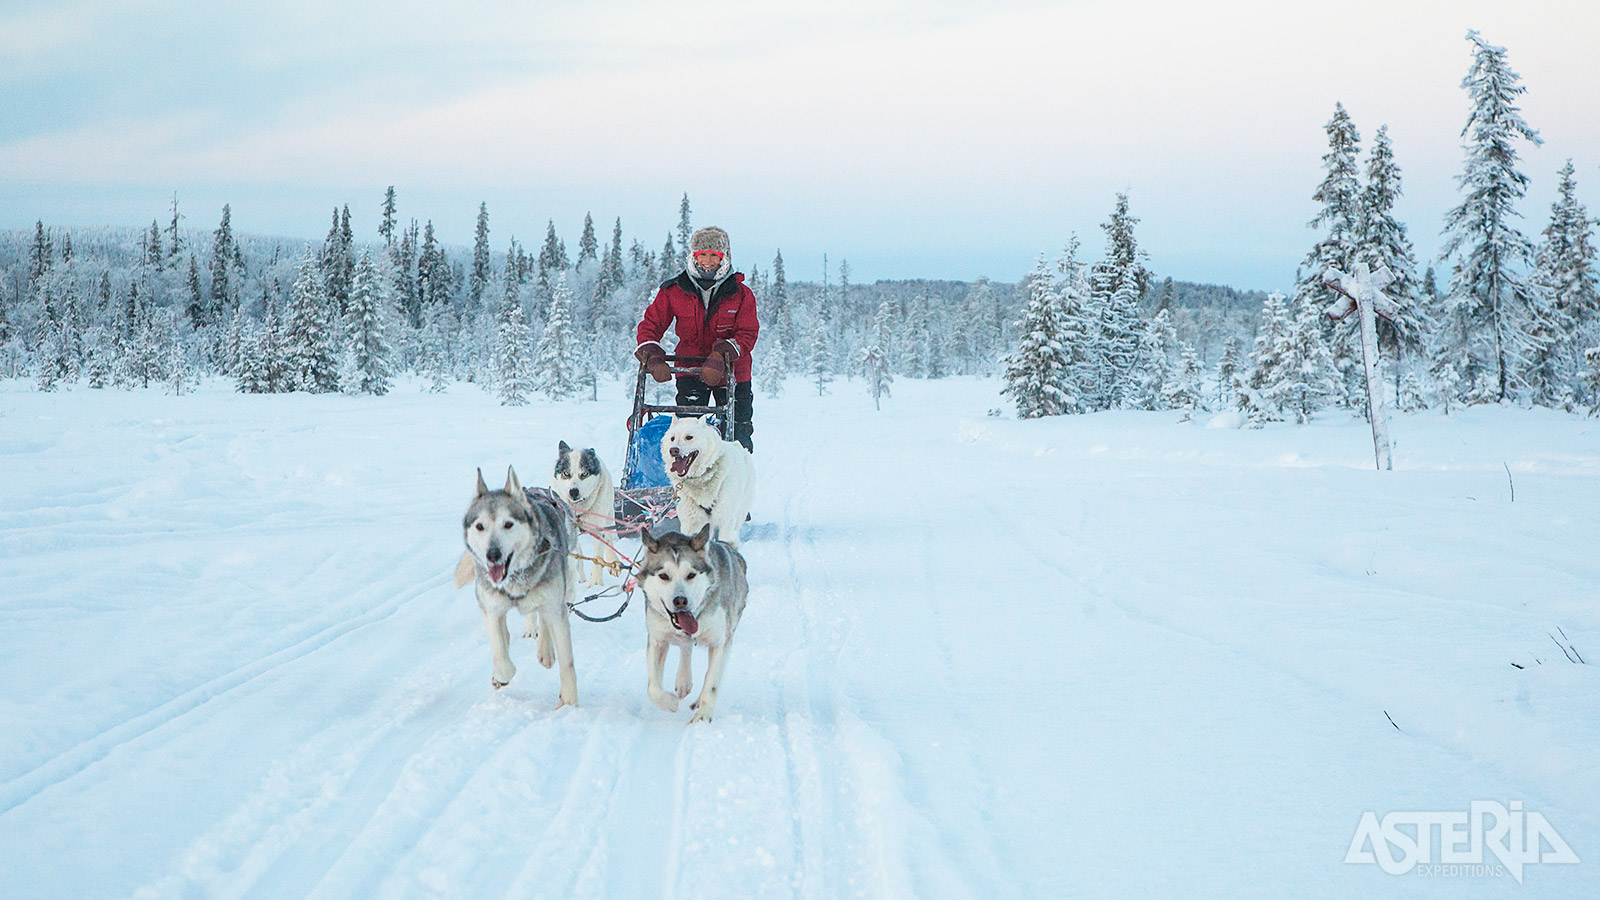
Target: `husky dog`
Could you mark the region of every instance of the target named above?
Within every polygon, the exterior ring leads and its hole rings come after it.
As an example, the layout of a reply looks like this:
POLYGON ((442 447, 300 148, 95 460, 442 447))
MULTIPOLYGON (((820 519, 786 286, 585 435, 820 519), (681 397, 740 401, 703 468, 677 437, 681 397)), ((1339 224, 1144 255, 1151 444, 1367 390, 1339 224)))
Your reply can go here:
POLYGON ((516 607, 527 623, 526 636, 536 636, 538 661, 547 668, 559 661, 560 685, 558 706, 577 705, 576 679, 570 637, 569 604, 575 597, 568 554, 577 539, 572 517, 553 496, 524 491, 513 469, 509 469, 504 489, 489 491, 479 470, 475 495, 463 519, 464 538, 475 575, 477 601, 484 618, 493 660, 491 683, 496 690, 511 682, 516 670, 508 655, 507 611, 516 607))
MULTIPOLYGON (((550 484, 551 490, 569 504, 576 515, 579 530, 597 534, 613 521, 615 490, 611 476, 593 448, 576 450, 561 440, 550 484)), ((616 563, 617 556, 606 542, 595 536, 593 540, 595 561, 588 583, 594 585, 602 584, 603 563, 616 563)), ((577 567, 581 575, 582 562, 577 560, 577 567)))
POLYGON ((741 527, 748 517, 754 494, 754 465, 751 455, 740 444, 723 440, 717 430, 700 417, 675 417, 662 440, 661 449, 669 480, 678 499, 677 512, 682 531, 690 535, 709 523, 713 539, 738 547, 741 527))
POLYGON ((690 722, 710 721, 713 717, 731 640, 745 607, 748 590, 746 561, 730 544, 710 539, 711 526, 707 523, 692 537, 671 531, 655 539, 647 533, 642 535, 646 552, 636 576, 646 599, 648 695, 653 703, 666 712, 677 712, 680 698, 686 697, 693 687, 690 664, 694 644, 708 647, 708 661, 700 695, 692 706, 696 711, 690 722), (662 680, 668 645, 681 647, 674 692, 663 691, 662 680))

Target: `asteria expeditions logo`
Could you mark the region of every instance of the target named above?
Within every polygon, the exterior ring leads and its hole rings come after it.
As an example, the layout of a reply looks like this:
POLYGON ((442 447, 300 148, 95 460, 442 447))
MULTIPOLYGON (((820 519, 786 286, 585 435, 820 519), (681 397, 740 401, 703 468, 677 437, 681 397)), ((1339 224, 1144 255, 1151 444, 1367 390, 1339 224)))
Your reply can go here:
POLYGON ((1511 875, 1519 884, 1523 883, 1524 867, 1533 864, 1577 864, 1581 860, 1541 813, 1524 811, 1522 801, 1511 801, 1508 807, 1496 801, 1472 801, 1468 811, 1393 811, 1379 819, 1373 811, 1363 813, 1343 862, 1376 864, 1387 874, 1451 877, 1511 875), (1434 863, 1434 841, 1439 844, 1438 863, 1434 863))

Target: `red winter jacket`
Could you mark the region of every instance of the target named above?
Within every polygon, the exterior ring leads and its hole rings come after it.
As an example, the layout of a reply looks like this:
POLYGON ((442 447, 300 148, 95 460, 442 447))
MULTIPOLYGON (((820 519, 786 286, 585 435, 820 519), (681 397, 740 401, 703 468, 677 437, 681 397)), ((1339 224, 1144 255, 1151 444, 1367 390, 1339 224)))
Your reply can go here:
POLYGON ((639 346, 659 342, 669 325, 674 324, 679 341, 674 352, 680 355, 703 357, 709 355, 715 342, 724 339, 733 340, 740 352, 733 362, 733 382, 749 382, 753 376, 751 356, 759 331, 755 298, 741 273, 735 273, 721 283, 708 305, 699 286, 684 272, 662 284, 658 293, 646 310, 637 329, 636 337, 639 346))

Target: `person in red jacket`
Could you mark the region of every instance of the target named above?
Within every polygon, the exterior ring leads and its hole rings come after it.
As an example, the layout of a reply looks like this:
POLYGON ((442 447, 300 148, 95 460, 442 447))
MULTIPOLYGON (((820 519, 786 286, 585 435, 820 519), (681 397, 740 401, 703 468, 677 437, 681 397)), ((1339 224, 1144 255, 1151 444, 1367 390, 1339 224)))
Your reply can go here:
POLYGON ((677 405, 706 405, 712 397, 719 406, 727 401, 727 382, 733 382, 733 434, 736 441, 752 452, 752 354, 759 331, 755 298, 742 273, 732 272, 729 237, 723 229, 713 226, 696 230, 691 237, 685 271, 664 282, 645 311, 636 333, 636 355, 657 382, 664 383, 673 376, 660 341, 669 325, 675 325, 677 355, 705 357, 697 375, 680 375, 677 380, 677 405))

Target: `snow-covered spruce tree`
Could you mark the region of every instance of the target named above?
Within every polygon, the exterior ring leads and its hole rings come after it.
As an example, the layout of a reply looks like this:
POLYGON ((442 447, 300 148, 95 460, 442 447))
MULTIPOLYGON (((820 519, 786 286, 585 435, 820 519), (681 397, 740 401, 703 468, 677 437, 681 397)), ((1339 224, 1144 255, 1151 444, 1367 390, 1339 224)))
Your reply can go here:
POLYGON ((1202 380, 1204 376, 1204 370, 1196 349, 1185 342, 1180 341, 1178 345, 1179 361, 1171 377, 1164 383, 1160 408, 1180 410, 1183 414, 1179 421, 1188 422, 1195 412, 1204 408, 1202 380))
POLYGON ((1214 398, 1218 409, 1235 405, 1232 390, 1235 377, 1240 372, 1241 354, 1238 337, 1231 336, 1226 339, 1217 365, 1216 382, 1214 398))
POLYGON ((548 296, 554 283, 551 279, 561 277, 570 266, 563 242, 557 236, 553 220, 548 220, 546 237, 538 258, 538 287, 541 296, 548 296))
POLYGON ((565 275, 561 275, 552 289, 544 331, 540 339, 534 362, 535 379, 540 389, 550 398, 558 400, 571 395, 576 389, 578 359, 573 342, 571 315, 571 293, 565 275))
POLYGON ((685 191, 680 204, 679 221, 677 227, 677 243, 680 250, 687 255, 693 230, 691 219, 691 207, 688 195, 685 191))
POLYGON ((1273 389, 1286 381, 1284 355, 1292 322, 1284 295, 1272 291, 1264 303, 1260 323, 1250 356, 1250 369, 1246 383, 1251 395, 1244 400, 1248 402, 1246 409, 1252 425, 1267 421, 1278 421, 1283 417, 1278 395, 1273 389))
POLYGON ((504 291, 498 312, 494 357, 498 395, 502 405, 513 406, 526 405, 529 394, 537 388, 533 376, 534 368, 530 353, 531 334, 515 277, 507 277, 504 282, 504 291))
POLYGON ((1528 334, 1532 288, 1524 274, 1533 257, 1532 243, 1515 226, 1516 204, 1526 193, 1528 178, 1516 169, 1518 159, 1515 142, 1520 138, 1537 145, 1543 141, 1523 119, 1514 101, 1525 89, 1508 65, 1505 48, 1488 45, 1475 30, 1466 36, 1473 45, 1473 63, 1462 83, 1471 98, 1472 108, 1462 134, 1465 139, 1466 160, 1464 173, 1456 178, 1464 200, 1446 214, 1444 258, 1455 258, 1449 289, 1455 321, 1441 325, 1446 334, 1458 336, 1459 344, 1447 344, 1445 352, 1462 363, 1462 375, 1473 398, 1499 402, 1520 387, 1519 371, 1531 346, 1528 334))
POLYGON ((489 243, 490 228, 486 202, 481 202, 476 222, 471 274, 469 280, 469 295, 473 312, 482 309, 485 293, 491 277, 491 255, 489 243))
POLYGON ((1019 346, 1005 359, 1003 395, 1009 396, 1015 403, 1019 419, 1061 415, 1078 411, 1079 400, 1072 374, 1056 285, 1045 258, 1041 255, 1036 266, 1023 281, 1029 300, 1016 329, 1020 336, 1019 346))
POLYGON ((901 374, 913 378, 923 378, 928 376, 928 350, 930 333, 928 318, 929 299, 924 295, 910 299, 908 313, 901 338, 899 354, 901 374))
POLYGON ((586 211, 579 243, 579 249, 576 266, 582 268, 586 263, 598 261, 598 242, 591 213, 586 211))
POLYGON ((354 271, 350 304, 345 332, 348 336, 356 381, 346 387, 362 394, 385 395, 391 386, 391 350, 385 336, 385 325, 382 311, 386 291, 369 253, 364 252, 354 271))
POLYGON ((448 334, 457 326, 447 304, 429 304, 424 311, 424 324, 417 337, 417 372, 426 380, 428 392, 441 393, 446 391, 454 375, 448 334))
POLYGON ((1584 205, 1576 198, 1575 170, 1570 158, 1558 175, 1558 199, 1552 204, 1551 219, 1537 252, 1533 276, 1538 313, 1534 330, 1535 348, 1528 379, 1535 387, 1536 401, 1554 405, 1571 405, 1588 392, 1580 375, 1584 366, 1581 352, 1600 338, 1600 295, 1595 268, 1596 251, 1591 236, 1593 224, 1584 205))
POLYGON ((769 296, 757 298, 762 312, 763 333, 770 333, 789 356, 781 363, 785 372, 798 368, 794 364, 801 360, 801 347, 794 326, 781 248, 776 252, 772 267, 772 282, 769 296))
POLYGON ((314 393, 332 392, 338 389, 338 363, 333 334, 333 317, 316 259, 308 254, 302 261, 292 289, 285 331, 284 360, 288 375, 287 390, 302 390, 314 393))
POLYGON ((1168 408, 1165 402, 1168 384, 1176 375, 1176 359, 1179 341, 1168 310, 1161 309, 1145 323, 1141 341, 1137 379, 1139 383, 1132 404, 1141 409, 1154 410, 1168 408))
POLYGON ((221 220, 213 235, 213 241, 209 265, 211 280, 210 289, 209 316, 214 321, 227 321, 233 318, 232 313, 237 304, 236 291, 240 285, 235 284, 231 276, 235 261, 240 255, 231 230, 231 212, 229 204, 224 204, 221 220))
MULTIPOLYGON (((1322 276, 1331 265, 1348 272, 1357 258, 1367 218, 1359 175, 1359 133, 1341 103, 1336 103, 1334 114, 1325 127, 1329 149, 1323 157, 1324 178, 1313 195, 1320 209, 1307 226, 1326 232, 1313 246, 1300 266, 1292 303, 1294 308, 1308 305, 1322 310, 1338 298, 1337 293, 1323 282, 1322 276)), ((1363 376, 1359 342, 1348 330, 1325 325, 1325 332, 1342 388, 1339 401, 1353 407, 1361 404, 1364 393, 1360 383, 1363 376)))
POLYGON ((881 398, 891 392, 889 387, 893 379, 889 371, 887 355, 881 347, 876 344, 870 344, 859 351, 859 359, 867 385, 868 392, 874 400, 875 409, 881 409, 881 398))
POLYGON ((1319 308, 1303 304, 1295 314, 1288 330, 1281 338, 1277 359, 1278 381, 1264 389, 1275 407, 1294 417, 1296 424, 1306 424, 1313 414, 1340 391, 1331 354, 1322 337, 1322 321, 1325 317, 1319 308))
POLYGON ((1149 274, 1143 265, 1144 254, 1138 247, 1132 230, 1139 220, 1131 215, 1126 193, 1119 193, 1112 217, 1101 226, 1107 235, 1106 258, 1092 267, 1088 280, 1090 289, 1086 312, 1097 317, 1087 336, 1088 354, 1096 366, 1093 408, 1105 409, 1120 408, 1128 402, 1133 392, 1131 376, 1137 361, 1143 330, 1138 305, 1148 285, 1149 274))
POLYGON ((1585 370, 1584 377, 1592 404, 1589 410, 1589 416, 1600 415, 1600 345, 1584 349, 1585 370))
POLYGON ((812 331, 809 359, 809 372, 820 396, 825 395, 833 377, 833 358, 830 346, 827 323, 819 317, 812 331))
POLYGON ((1428 328, 1426 312, 1420 302, 1414 252, 1404 225, 1393 217, 1392 209, 1401 192, 1401 172, 1394 160, 1392 145, 1385 124, 1376 132, 1366 168, 1366 183, 1362 191, 1362 211, 1365 217, 1356 259, 1367 262, 1370 270, 1375 271, 1381 266, 1387 266, 1395 278, 1384 290, 1398 305, 1398 314, 1392 319, 1380 317, 1376 322, 1377 334, 1385 359, 1398 378, 1406 360, 1424 351, 1428 328))
POLYGON ((1073 232, 1055 264, 1055 286, 1062 341, 1068 368, 1068 379, 1071 384, 1068 393, 1079 399, 1072 412, 1080 412, 1091 408, 1100 364, 1091 335, 1098 335, 1100 311, 1089 308, 1091 291, 1086 266, 1076 258, 1081 247, 1077 236, 1073 232))
POLYGON ((787 374, 786 367, 786 351, 781 338, 775 334, 772 338, 763 340, 761 352, 757 356, 755 376, 764 394, 773 397, 781 396, 787 374))

